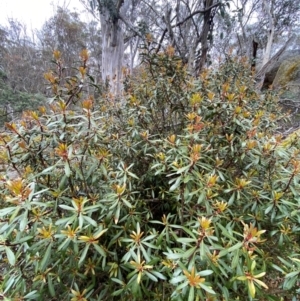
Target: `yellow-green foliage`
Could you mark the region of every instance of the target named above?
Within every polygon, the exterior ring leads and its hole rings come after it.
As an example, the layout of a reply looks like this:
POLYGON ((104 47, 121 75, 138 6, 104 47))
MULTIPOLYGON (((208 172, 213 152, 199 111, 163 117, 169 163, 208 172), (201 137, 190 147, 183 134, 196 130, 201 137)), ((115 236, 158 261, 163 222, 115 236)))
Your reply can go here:
MULTIPOLYGON (((141 83, 127 78, 127 91, 122 104, 114 104, 109 94, 95 102, 90 98, 82 100, 75 85, 66 89, 60 86, 59 74, 47 74, 56 98, 49 111, 41 107, 39 112, 26 112, 18 124, 7 124, 7 132, 1 135, 0 162, 18 173, 19 178, 1 178, 0 241, 2 280, 0 289, 2 295, 9 300, 138 300, 242 300, 279 300, 284 296, 297 300, 297 281, 300 271, 299 256, 300 154, 298 141, 283 146, 281 135, 276 135, 277 121, 281 119, 275 96, 268 93, 261 95, 255 91, 252 79, 244 62, 229 58, 218 70, 205 70, 197 80, 188 77, 179 62, 172 59, 170 48, 168 53, 153 57, 148 52, 141 83), (269 280, 278 276, 285 277, 274 291, 269 285, 269 280), (73 111, 66 105, 76 100, 81 108, 73 111)), ((78 78, 85 77, 87 54, 82 57, 83 65, 79 69, 78 78)))

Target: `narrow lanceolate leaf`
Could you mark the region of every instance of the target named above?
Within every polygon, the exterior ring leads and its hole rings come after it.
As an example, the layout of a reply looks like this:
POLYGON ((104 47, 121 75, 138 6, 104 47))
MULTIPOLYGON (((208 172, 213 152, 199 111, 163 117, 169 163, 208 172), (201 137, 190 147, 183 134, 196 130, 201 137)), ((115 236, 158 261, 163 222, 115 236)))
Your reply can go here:
POLYGON ((91 218, 88 216, 84 216, 83 214, 83 219, 89 224, 95 227, 97 227, 97 225, 96 221, 95 221, 91 218))
POLYGON ((107 228, 105 229, 97 231, 94 235, 93 234, 94 239, 98 239, 109 229, 107 228))
POLYGON ((199 283, 200 287, 209 293, 214 295, 215 294, 216 294, 214 290, 209 286, 206 285, 202 283, 199 283))
POLYGON ((206 270, 199 272, 198 275, 201 276, 207 276, 212 274, 214 272, 211 270, 206 270))
POLYGON ((151 275, 152 274, 156 277, 160 279, 165 280, 167 279, 164 275, 159 272, 155 271, 151 271, 151 275))
POLYGON ((4 208, 0 210, 0 217, 1 217, 5 216, 9 214, 17 208, 15 207, 6 207, 8 208, 4 208))
POLYGON ((37 300, 38 296, 38 294, 37 290, 35 290, 31 291, 31 292, 27 294, 23 297, 24 299, 37 300))
POLYGON ((93 244, 93 245, 96 250, 101 256, 106 257, 106 254, 103 248, 96 244, 93 244))
POLYGON ((170 190, 171 192, 177 189, 179 186, 181 182, 181 177, 178 177, 175 182, 170 188, 170 190))
POLYGON ((251 280, 249 280, 248 283, 248 289, 251 297, 254 298, 255 296, 255 291, 256 293, 254 282, 251 280))
POLYGON ((6 254, 8 260, 11 265, 15 265, 15 263, 16 259, 14 254, 12 250, 10 248, 6 246, 5 248, 6 254))
POLYGON ((132 206, 129 201, 124 198, 122 198, 122 202, 125 203, 123 204, 129 208, 132 208, 132 206))
POLYGON ((197 247, 196 246, 194 247, 190 249, 189 249, 183 253, 164 253, 168 258, 169 259, 174 260, 184 258, 189 258, 195 251, 197 247))
POLYGON ((70 177, 71 173, 70 167, 68 162, 65 162, 65 169, 64 167, 65 171, 65 175, 68 177, 70 177))
POLYGON ((188 299, 188 301, 194 301, 194 291, 195 293, 194 288, 193 286, 191 287, 190 287, 188 299))
POLYGON ((44 271, 50 258, 51 254, 52 245, 51 242, 48 246, 46 251, 44 255, 40 265, 41 271, 44 271))
POLYGON ((85 247, 86 248, 84 248, 79 261, 78 264, 80 266, 82 264, 86 257, 88 250, 90 246, 90 244, 86 244, 85 247))
POLYGON ((153 276, 151 271, 151 273, 145 270, 144 272, 146 276, 150 279, 155 282, 159 281, 158 280, 154 275, 153 276))
POLYGON ((25 211, 21 220, 19 228, 22 233, 25 229, 27 225, 28 221, 28 211, 25 211))
POLYGON ((236 250, 241 248, 243 246, 243 242, 240 242, 236 244, 227 249, 222 250, 219 255, 221 257, 236 250))

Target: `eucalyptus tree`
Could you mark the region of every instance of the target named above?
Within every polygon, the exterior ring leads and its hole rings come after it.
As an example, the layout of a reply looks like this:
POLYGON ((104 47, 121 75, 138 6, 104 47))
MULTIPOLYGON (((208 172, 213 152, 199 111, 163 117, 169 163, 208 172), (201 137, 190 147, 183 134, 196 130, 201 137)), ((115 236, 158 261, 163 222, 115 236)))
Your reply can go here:
MULTIPOLYGON (((102 76, 103 80, 110 80, 114 92, 120 92, 120 83, 122 76, 122 68, 124 64, 124 52, 126 44, 131 45, 131 49, 136 54, 136 47, 142 40, 151 43, 151 50, 157 53, 163 48, 171 45, 174 48, 175 54, 188 64, 190 73, 198 74, 207 62, 207 55, 211 45, 215 14, 220 11, 223 16, 227 5, 229 4, 230 0, 171 0, 163 1, 153 0, 149 1, 127 0, 91 0, 90 2, 92 10, 99 12, 102 34, 102 76)), ((87 5, 87 0, 82 0, 87 5)))
POLYGON ((43 53, 43 55, 48 57, 48 62, 52 55, 53 50, 59 50, 62 54, 63 61, 66 66, 71 66, 73 62, 78 60, 78 54, 82 49, 87 47, 86 42, 87 36, 87 32, 86 23, 80 20, 79 14, 76 12, 71 12, 58 6, 56 13, 44 23, 41 29, 37 33, 41 50, 43 53))
POLYGON ((162 11, 163 12, 162 19, 164 23, 164 28, 159 39, 156 51, 160 50, 162 44, 174 46, 175 51, 183 61, 187 63, 189 71, 193 74, 198 74, 203 68, 207 62, 208 51, 212 45, 213 39, 213 32, 215 21, 215 17, 218 13, 224 16, 226 6, 229 6, 229 1, 218 1, 212 0, 204 1, 190 0, 186 1, 179 0, 175 1, 170 1, 167 3, 162 11))
POLYGON ((94 83, 99 82, 101 73, 99 61, 101 58, 101 45, 102 41, 99 24, 95 21, 87 22, 82 19, 77 11, 71 11, 65 8, 58 7, 54 15, 45 22, 42 27, 41 30, 37 31, 38 43, 37 47, 39 48, 44 62, 44 73, 53 67, 51 62, 53 53, 56 50, 60 52, 64 78, 71 81, 73 85, 74 76, 78 70, 72 67, 80 60, 79 53, 84 49, 89 49, 89 56, 88 73, 94 78, 94 83))

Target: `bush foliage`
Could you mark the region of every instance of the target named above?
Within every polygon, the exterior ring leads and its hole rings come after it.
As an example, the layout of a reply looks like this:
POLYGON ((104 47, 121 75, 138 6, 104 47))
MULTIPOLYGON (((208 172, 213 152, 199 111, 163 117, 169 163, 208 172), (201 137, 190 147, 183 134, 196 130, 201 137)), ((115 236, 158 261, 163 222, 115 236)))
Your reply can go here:
MULTIPOLYGON (((18 124, 8 123, 6 132, 1 134, 1 162, 6 169, 18 174, 11 179, 6 175, 1 178, 0 240, 3 275, 1 287, 3 296, 8 300, 208 300, 243 300, 280 300, 285 297, 297 299, 297 281, 300 271, 299 243, 300 203, 299 193, 300 153, 297 138, 284 139, 277 132, 278 121, 282 119, 276 98, 270 91, 261 96, 255 91, 252 78, 244 62, 229 58, 216 70, 205 70, 198 79, 190 78, 170 47, 166 53, 154 55, 144 52, 144 63, 135 76, 127 79, 125 101, 117 101, 108 93, 95 102, 91 96, 81 101, 81 90, 75 90, 87 79, 86 70, 87 52, 81 54, 82 64, 78 69, 78 79, 73 86, 60 80, 60 73, 49 73, 45 76, 51 84, 55 95, 49 109, 42 107, 37 111, 26 111, 18 124), (71 109, 74 99, 81 105, 71 109)), ((55 59, 59 66, 59 53, 55 52, 55 59)))

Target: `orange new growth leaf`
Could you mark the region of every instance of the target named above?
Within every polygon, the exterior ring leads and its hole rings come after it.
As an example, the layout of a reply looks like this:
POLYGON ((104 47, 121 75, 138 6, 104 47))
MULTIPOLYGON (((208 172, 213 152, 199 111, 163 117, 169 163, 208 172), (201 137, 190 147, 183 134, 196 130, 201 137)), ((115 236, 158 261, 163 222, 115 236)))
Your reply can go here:
POLYGON ((61 142, 57 148, 55 148, 55 153, 64 160, 66 161, 68 158, 68 148, 66 144, 62 143, 61 142))
POLYGON ((82 103, 82 108, 89 111, 90 110, 93 108, 93 100, 89 98, 89 99, 84 100, 82 103))
POLYGON ((50 224, 47 228, 45 227, 39 228, 36 230, 40 233, 39 237, 43 239, 47 239, 52 238, 52 237, 54 233, 54 231, 52 229, 52 224, 50 224))
POLYGON ((205 282, 205 278, 201 278, 200 276, 195 273, 195 268, 193 265, 191 272, 190 274, 188 271, 183 271, 185 276, 187 277, 188 281, 190 286, 199 288, 201 283, 205 282))
POLYGON ((67 230, 61 230, 61 233, 67 236, 68 238, 73 239, 76 237, 76 234, 79 229, 79 228, 78 226, 75 230, 71 229, 70 225, 67 225, 67 230))
POLYGON ((266 230, 262 230, 258 231, 258 230, 256 227, 255 228, 251 222, 249 227, 249 225, 242 222, 242 223, 244 226, 244 244, 247 248, 249 243, 259 243, 265 241, 260 238, 260 237, 262 234, 266 232, 266 230))
POLYGON ((31 192, 31 189, 28 187, 24 185, 24 180, 20 179, 11 180, 7 181, 7 187, 11 193, 14 197, 18 197, 21 201, 24 201, 28 197, 31 192))

